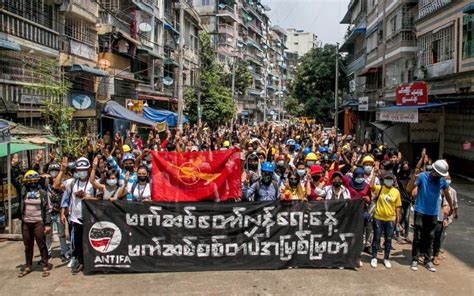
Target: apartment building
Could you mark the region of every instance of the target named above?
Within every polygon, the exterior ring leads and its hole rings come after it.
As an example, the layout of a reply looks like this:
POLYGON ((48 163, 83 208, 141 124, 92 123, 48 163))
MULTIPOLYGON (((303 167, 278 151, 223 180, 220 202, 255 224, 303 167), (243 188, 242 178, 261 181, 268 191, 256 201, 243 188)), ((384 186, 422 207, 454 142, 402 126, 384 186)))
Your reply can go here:
MULTIPOLYGON (((58 21, 59 7, 50 1, 5 0, 0 2, 0 116, 21 123, 31 126, 36 126, 41 123, 37 119, 41 117, 39 107, 44 99, 56 100, 59 98, 49 98, 47 93, 32 89, 33 85, 42 82, 35 74, 35 66, 41 61, 50 60, 59 64, 60 36, 58 21)), ((51 83, 59 82, 60 72, 60 67, 51 69, 52 79, 51 83)))
POLYGON ((439 149, 439 156, 447 158, 451 166, 459 173, 470 176, 474 175, 474 150, 468 149, 468 143, 474 142, 474 53, 474 2, 465 0, 435 1, 420 0, 418 6, 418 14, 416 22, 417 38, 417 49, 418 57, 416 77, 420 80, 425 81, 427 85, 429 102, 447 104, 435 114, 439 115, 435 120, 437 127, 434 132, 438 135, 439 144, 435 142, 433 146, 439 149))
POLYGON ((304 30, 292 28, 288 28, 287 31, 287 38, 286 45, 288 52, 297 53, 299 58, 300 58, 309 51, 313 48, 320 46, 321 41, 318 41, 317 36, 310 32, 305 32, 304 30))

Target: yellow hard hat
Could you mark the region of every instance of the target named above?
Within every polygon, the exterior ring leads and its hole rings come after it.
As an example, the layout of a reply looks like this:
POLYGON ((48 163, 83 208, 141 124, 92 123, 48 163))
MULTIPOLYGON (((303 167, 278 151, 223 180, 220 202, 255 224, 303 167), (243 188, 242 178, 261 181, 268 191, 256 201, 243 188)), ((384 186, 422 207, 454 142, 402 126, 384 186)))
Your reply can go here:
POLYGON ((351 149, 349 145, 350 144, 347 144, 343 146, 342 149, 345 150, 350 151, 351 149))
POLYGON ((227 147, 226 148, 230 146, 230 142, 227 140, 223 142, 223 147, 227 147))
POLYGON ((298 135, 294 138, 297 140, 301 139, 300 138, 300 135, 298 135))
POLYGON ((122 149, 124 153, 130 152, 131 150, 130 146, 125 144, 125 145, 122 146, 122 149))
POLYGON ((40 177, 39 173, 33 170, 28 170, 23 177, 23 181, 36 181, 40 179, 40 177))
POLYGON ((308 153, 305 159, 307 161, 317 161, 318 159, 317 155, 315 153, 311 152, 309 153, 308 153))
POLYGON ((381 153, 384 148, 384 146, 383 145, 379 145, 378 148, 379 151, 380 149, 381 153))
POLYGON ((369 164, 373 165, 375 161, 373 157, 370 155, 365 156, 362 160, 362 164, 367 163, 371 163, 369 164))
POLYGON ((272 147, 271 150, 271 154, 274 155, 275 155, 277 151, 276 148, 272 147))

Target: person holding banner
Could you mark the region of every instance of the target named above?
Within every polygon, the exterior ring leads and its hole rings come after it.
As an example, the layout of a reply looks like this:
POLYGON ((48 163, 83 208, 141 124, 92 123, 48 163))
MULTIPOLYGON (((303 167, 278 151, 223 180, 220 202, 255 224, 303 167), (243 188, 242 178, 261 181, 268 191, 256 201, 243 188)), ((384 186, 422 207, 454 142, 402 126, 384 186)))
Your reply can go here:
POLYGON ((280 199, 280 192, 278 182, 273 179, 274 171, 274 167, 273 163, 269 162, 264 162, 261 167, 261 178, 249 187, 250 182, 250 178, 248 175, 244 176, 243 187, 246 189, 242 192, 246 192, 245 200, 256 201, 274 201, 280 199))

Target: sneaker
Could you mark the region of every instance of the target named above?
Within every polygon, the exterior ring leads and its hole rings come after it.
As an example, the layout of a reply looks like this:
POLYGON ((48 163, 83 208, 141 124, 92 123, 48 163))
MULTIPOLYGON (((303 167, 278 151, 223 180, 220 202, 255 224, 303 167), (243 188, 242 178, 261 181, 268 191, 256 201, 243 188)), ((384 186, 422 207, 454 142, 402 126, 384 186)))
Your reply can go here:
POLYGON ((359 267, 359 268, 363 267, 363 263, 360 259, 358 263, 359 267))
POLYGON ((77 264, 77 261, 75 257, 72 257, 67 266, 70 268, 75 268, 77 264))
POLYGON ((377 260, 378 259, 374 258, 372 260, 371 258, 371 263, 370 264, 372 268, 376 268, 377 266, 377 260))
POLYGON ((436 269, 433 263, 431 262, 429 262, 425 264, 425 266, 428 270, 432 272, 436 272, 436 269))
POLYGON ((70 262, 71 258, 70 257, 66 255, 62 255, 61 257, 61 261, 64 263, 70 262))
POLYGON ((418 270, 418 261, 412 261, 411 266, 411 270, 416 271, 418 270))
POLYGON ((391 264, 390 260, 386 259, 384 259, 383 263, 384 261, 384 266, 388 269, 390 269, 392 267, 391 264))
POLYGON ((343 270, 345 268, 343 267, 338 267, 339 270, 343 270))
POLYGON ((72 273, 75 275, 83 271, 84 267, 82 264, 80 264, 74 269, 73 269, 72 273))

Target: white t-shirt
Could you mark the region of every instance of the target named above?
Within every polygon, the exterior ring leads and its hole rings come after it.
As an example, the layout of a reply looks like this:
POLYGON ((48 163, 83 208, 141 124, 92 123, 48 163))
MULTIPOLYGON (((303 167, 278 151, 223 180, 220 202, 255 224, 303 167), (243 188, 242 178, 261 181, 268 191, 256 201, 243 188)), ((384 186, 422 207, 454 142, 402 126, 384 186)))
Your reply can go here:
MULTIPOLYGON (((131 196, 133 201, 147 201, 151 200, 151 183, 147 183, 146 185, 141 185, 137 183, 134 187, 134 183, 128 183, 126 188, 127 192, 127 197, 131 196)), ((130 200, 129 198, 126 199, 130 200)))
POLYGON ((94 196, 94 189, 92 185, 89 181, 83 182, 78 180, 72 179, 68 179, 63 183, 67 191, 71 193, 70 196, 69 208, 70 214, 70 220, 75 223, 82 224, 82 199, 77 197, 76 198, 76 194, 81 191, 85 192, 87 196, 92 197, 94 196))

